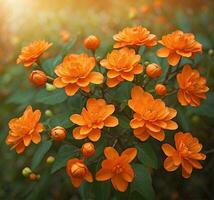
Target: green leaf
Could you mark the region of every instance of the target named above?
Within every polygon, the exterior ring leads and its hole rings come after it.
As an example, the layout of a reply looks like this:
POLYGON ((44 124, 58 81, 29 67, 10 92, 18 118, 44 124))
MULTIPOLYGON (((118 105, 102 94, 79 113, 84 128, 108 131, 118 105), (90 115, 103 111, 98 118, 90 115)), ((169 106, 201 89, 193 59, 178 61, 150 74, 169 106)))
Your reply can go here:
POLYGON ((51 170, 51 173, 54 173, 60 169, 66 166, 67 161, 72 158, 76 156, 74 155, 77 155, 78 151, 77 153, 78 148, 72 145, 63 145, 65 146, 61 146, 56 156, 56 158, 51 170))
POLYGON ((42 141, 39 145, 39 146, 37 150, 33 156, 32 161, 31 167, 34 171, 36 169, 44 157, 47 152, 48 152, 52 145, 52 141, 44 141, 46 140, 42 141))
POLYGON ((56 126, 61 126, 67 129, 68 128, 72 127, 74 125, 69 119, 69 118, 71 114, 67 112, 66 113, 62 113, 60 114, 54 115, 50 118, 45 121, 45 125, 46 123, 48 127, 51 128, 55 127, 56 126))
POLYGON ((31 88, 29 89, 21 91, 23 90, 17 90, 12 93, 11 94, 7 100, 7 103, 13 103, 22 105, 26 105, 30 103, 28 102, 32 102, 35 96, 37 90, 33 89, 35 88, 31 88))
POLYGON ((133 164, 134 172, 135 172, 135 176, 134 180, 131 184, 131 192, 137 191, 145 200, 151 200, 155 199, 155 195, 154 190, 152 184, 152 180, 150 175, 148 171, 143 165, 139 164, 133 164))
POLYGON ((40 90, 37 94, 35 98, 35 100, 37 103, 41 103, 49 105, 53 105, 64 102, 67 98, 67 96, 64 91, 63 89, 57 89, 53 91, 48 91, 44 88, 40 90))
POLYGON ((68 108, 71 114, 74 113, 80 113, 82 109, 84 106, 86 99, 81 96, 80 94, 75 94, 77 95, 68 98, 68 108))
POLYGON ((159 168, 158 167, 158 161, 157 156, 153 149, 151 145, 147 143, 142 143, 144 144, 138 144, 137 147, 138 152, 137 156, 140 162, 146 166, 151 167, 155 169, 159 168))
POLYGON ((48 59, 43 62, 41 67, 42 67, 45 72, 52 77, 56 76, 55 75, 55 72, 54 71, 55 67, 61 63, 63 59, 63 55, 59 55, 53 58, 48 59))
POLYGON ((183 107, 179 106, 176 108, 177 112, 177 118, 181 127, 182 127, 183 131, 187 132, 190 131, 190 127, 188 117, 187 119, 186 113, 183 107))
POLYGON ((130 122, 130 121, 126 116, 122 115, 118 115, 117 118, 118 116, 119 122, 118 128, 123 128, 121 129, 129 130, 130 128, 130 124, 129 126, 130 122))
POLYGON ((212 118, 214 118, 214 92, 209 92, 207 96, 208 97, 207 99, 202 101, 201 105, 198 107, 189 107, 188 110, 194 114, 201 115, 199 116, 204 116, 212 118))
POLYGON ((111 192, 111 190, 112 186, 110 181, 106 181, 104 182, 96 182, 95 185, 95 200, 109 200, 110 198, 109 199, 111 192))
POLYGON ((81 198, 81 200, 85 200, 94 199, 93 196, 92 189, 93 185, 90 183, 84 180, 80 186, 79 191, 81 198))
POLYGON ((68 52, 69 54, 69 52, 72 48, 76 42, 77 38, 78 37, 75 37, 69 41, 63 48, 60 54, 64 57, 68 52))
POLYGON ((115 88, 110 92, 112 92, 111 97, 112 98, 118 102, 121 103, 125 101, 130 98, 131 88, 133 87, 133 83, 129 82, 124 82, 120 84, 119 85, 119 86, 115 88))

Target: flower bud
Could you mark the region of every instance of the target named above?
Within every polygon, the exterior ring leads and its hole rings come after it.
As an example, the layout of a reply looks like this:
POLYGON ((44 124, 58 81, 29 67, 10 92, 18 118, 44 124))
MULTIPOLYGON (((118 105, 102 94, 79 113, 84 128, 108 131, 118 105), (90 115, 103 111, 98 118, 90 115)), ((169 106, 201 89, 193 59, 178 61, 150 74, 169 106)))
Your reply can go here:
POLYGON ((213 49, 209 49, 208 53, 211 57, 212 56, 214 55, 214 50, 213 49))
POLYGON ((149 65, 149 61, 145 61, 144 64, 145 66, 149 65))
POLYGON ((93 35, 88 36, 86 39, 85 37, 84 44, 85 48, 89 49, 93 51, 95 51, 98 47, 99 49, 100 43, 100 42, 99 38, 93 35))
POLYGON ((38 176, 34 173, 32 173, 29 175, 29 179, 32 181, 37 181, 38 180, 38 176))
POLYGON ((93 156, 95 152, 95 148, 92 142, 86 142, 88 143, 84 143, 82 146, 81 151, 84 157, 88 158, 89 157, 93 156))
POLYGON ((57 141, 61 141, 65 139, 66 135, 66 131, 63 127, 59 126, 57 126, 51 130, 51 135, 53 139, 57 141))
POLYGON ((33 70, 35 71, 32 71, 29 77, 30 82, 34 85, 39 87, 45 85, 48 79, 46 75, 43 71, 37 70, 33 70))
POLYGON ((51 110, 47 110, 46 109, 45 114, 47 117, 52 117, 53 115, 52 111, 51 110))
POLYGON ((25 167, 22 171, 22 175, 25 177, 28 177, 32 172, 30 168, 29 167, 25 167))
POLYGON ((71 172, 72 176, 76 178, 80 178, 84 177, 87 171, 86 167, 83 163, 78 162, 74 163, 71 167, 71 172))
POLYGON ((155 63, 151 63, 153 64, 149 64, 146 68, 146 74, 151 78, 159 78, 157 77, 161 76, 162 72, 162 68, 158 65, 155 63))
POLYGON ((49 91, 54 91, 56 88, 54 85, 47 83, 46 84, 46 90, 49 91))
POLYGON ((155 90, 158 95, 162 96, 166 95, 167 90, 165 85, 161 84, 157 84, 155 87, 155 90))
POLYGON ((49 156, 46 160, 46 163, 49 164, 50 164, 54 163, 55 159, 53 156, 49 156))

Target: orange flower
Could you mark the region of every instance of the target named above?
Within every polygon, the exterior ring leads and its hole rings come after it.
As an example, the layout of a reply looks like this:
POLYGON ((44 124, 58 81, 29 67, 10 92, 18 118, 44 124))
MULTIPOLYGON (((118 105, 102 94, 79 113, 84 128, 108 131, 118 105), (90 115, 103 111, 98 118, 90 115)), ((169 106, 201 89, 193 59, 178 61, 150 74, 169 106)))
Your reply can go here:
POLYGON ((177 80, 179 88, 177 95, 178 101, 179 101, 181 105, 185 106, 189 104, 193 106, 198 106, 200 105, 200 101, 201 99, 205 99, 207 98, 205 94, 209 89, 206 85, 206 78, 200 76, 199 72, 196 70, 192 69, 190 65, 185 65, 181 73, 177 74, 177 80))
POLYGON ((154 34, 150 34, 150 31, 149 31, 145 28, 141 26, 136 26, 134 27, 129 27, 125 28, 117 34, 113 36, 113 38, 116 42, 116 45, 115 43, 114 48, 120 48, 126 46, 132 46, 132 45, 136 46, 140 46, 144 45, 148 47, 151 47, 156 45, 157 44, 157 40, 155 35, 154 34))
POLYGON ((32 67, 30 66, 38 60, 38 59, 46 50, 52 46, 52 43, 49 43, 43 40, 39 40, 31 43, 27 46, 23 48, 22 47, 21 53, 18 58, 17 60, 17 64, 21 64, 22 63, 27 68, 32 67))
POLYGON ((198 160, 204 160, 206 159, 206 155, 202 153, 198 153, 202 150, 202 146, 199 142, 198 139, 192 136, 191 133, 185 133, 179 132, 177 133, 176 133, 174 138, 175 140, 175 148, 168 144, 164 144, 162 145, 162 149, 166 155, 167 157, 164 162, 164 168, 168 171, 175 171, 181 164, 182 168, 182 176, 185 178, 189 178, 192 172, 193 167, 194 168, 198 169, 202 169, 202 166, 198 160))
POLYGON ((130 164, 131 161, 136 157, 137 153, 137 152, 136 148, 129 148, 122 152, 121 156, 119 156, 118 152, 112 147, 106 147, 104 151, 104 153, 107 159, 102 162, 102 167, 96 174, 96 180, 99 181, 105 181, 111 179, 114 188, 119 191, 122 192, 126 191, 128 186, 128 183, 133 181, 134 177, 134 172, 130 164))
POLYGON ((101 73, 97 72, 92 72, 92 71, 95 66, 95 61, 94 57, 90 57, 86 54, 72 54, 70 55, 65 57, 62 63, 56 67, 55 72, 56 73, 58 77, 54 80, 54 84, 57 88, 61 88, 65 87, 65 91, 68 96, 72 96, 80 89, 86 92, 90 92, 90 86, 89 88, 90 83, 99 84, 103 82, 103 76, 101 73))
POLYGON ((140 59, 140 55, 135 54, 135 52, 133 49, 123 48, 118 50, 114 50, 109 54, 108 54, 106 59, 104 59, 100 62, 102 66, 109 70, 107 74, 108 78, 107 81, 107 85, 110 87, 114 87, 124 80, 131 81, 133 81, 134 77, 135 74, 139 74, 143 72, 143 67, 140 63, 139 65, 140 59))
POLYGON ((84 179, 89 182, 93 182, 93 178, 91 173, 88 169, 86 165, 84 164, 82 160, 75 158, 68 160, 66 169, 68 176, 69 176, 74 187, 79 187, 84 179))
POLYGON ((28 106, 21 117, 10 120, 9 125, 9 130, 10 128, 9 134, 6 139, 6 144, 11 145, 12 145, 12 149, 15 148, 17 153, 22 153, 25 149, 25 148, 31 144, 31 141, 36 144, 37 144, 41 141, 41 137, 40 133, 44 130, 43 124, 39 122, 41 116, 41 112, 38 110, 33 111, 31 106, 28 106))
POLYGON ((115 109, 114 105, 107 105, 104 99, 99 99, 97 100, 93 98, 89 98, 86 105, 86 108, 83 108, 81 115, 77 114, 75 114, 71 115, 70 120, 74 123, 80 126, 76 127, 73 131, 73 137, 76 139, 83 139, 88 137, 90 140, 95 141, 99 140, 101 136, 101 130, 104 126, 109 127, 114 127, 118 125, 118 119, 112 115, 115 109))
POLYGON ((169 65, 176 66, 180 60, 182 56, 185 57, 193 57, 195 53, 202 52, 202 45, 198 42, 195 39, 194 35, 191 33, 183 33, 182 31, 178 30, 170 34, 163 36, 159 43, 165 46, 157 51, 157 55, 160 57, 167 57, 169 65))
POLYGON ((176 116, 177 112, 175 109, 167 107, 164 102, 160 99, 154 99, 152 95, 150 93, 146 92, 139 86, 134 86, 131 92, 131 95, 132 99, 128 101, 128 104, 131 109, 135 112, 134 114, 134 118, 130 121, 130 125, 134 130, 133 134, 139 139, 142 141, 146 140, 151 136, 156 139, 160 141, 163 141, 165 137, 164 131, 163 129, 171 130, 175 130, 178 126, 177 125, 172 119, 176 116))

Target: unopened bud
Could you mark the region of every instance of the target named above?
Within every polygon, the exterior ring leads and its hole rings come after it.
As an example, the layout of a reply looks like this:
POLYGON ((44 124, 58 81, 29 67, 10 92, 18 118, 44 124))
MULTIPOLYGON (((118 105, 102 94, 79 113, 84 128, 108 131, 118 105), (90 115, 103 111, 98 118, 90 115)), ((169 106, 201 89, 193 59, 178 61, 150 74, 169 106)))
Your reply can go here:
POLYGON ((84 41, 84 44, 85 48, 89 49, 93 51, 95 51, 98 47, 99 49, 100 44, 100 41, 98 37, 93 35, 88 36, 84 41))
POLYGON ((92 142, 88 142, 83 144, 81 149, 83 156, 87 158, 93 156, 95 152, 95 148, 92 142))
POLYGON ((46 160, 46 163, 49 164, 50 164, 54 163, 55 159, 53 156, 49 156, 46 160))
POLYGON ((211 57, 212 56, 214 55, 214 50, 213 49, 209 49, 208 53, 211 57))
POLYGON ((49 91, 53 91, 57 88, 55 86, 49 83, 46 83, 46 90, 49 91))
POLYGON ((158 84, 155 86, 155 90, 157 94, 161 96, 165 96, 167 91, 166 86, 162 84, 158 84))
POLYGON ((25 177, 28 177, 32 172, 32 171, 29 167, 25 167, 22 171, 22 175, 25 177))
POLYGON ((66 131, 63 127, 59 126, 57 126, 51 130, 51 134, 52 138, 56 141, 61 141, 65 139, 66 135, 66 131))
POLYGON ((51 110, 47 110, 46 109, 45 114, 47 117, 52 117, 53 115, 52 111, 51 110))
POLYGON ((41 177, 35 174, 36 173, 32 173, 29 175, 29 179, 32 181, 36 181, 41 177), (38 177, 39 177, 39 178, 38 179, 38 177))
POLYGON ((35 70, 33 71, 32 71, 29 77, 30 82, 34 85, 38 87, 40 87, 46 84, 46 83, 48 79, 46 75, 43 71, 39 70, 35 70))
POLYGON ((145 66, 149 65, 149 61, 145 61, 144 64, 145 66))

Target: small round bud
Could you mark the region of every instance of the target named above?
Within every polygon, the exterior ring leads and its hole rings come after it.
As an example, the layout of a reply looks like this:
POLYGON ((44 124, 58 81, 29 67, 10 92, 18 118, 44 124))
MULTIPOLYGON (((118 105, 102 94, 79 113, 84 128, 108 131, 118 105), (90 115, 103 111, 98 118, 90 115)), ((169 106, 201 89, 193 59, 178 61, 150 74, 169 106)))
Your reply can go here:
POLYGON ((166 95, 167 90, 165 85, 161 84, 157 84, 155 87, 155 90, 158 95, 162 96, 166 95))
POLYGON ((38 175, 34 174, 36 173, 32 173, 29 175, 29 179, 32 181, 37 181, 38 179, 38 175))
POLYGON ((30 168, 29 167, 25 167, 22 171, 22 175, 25 177, 28 177, 32 172, 30 168))
POLYGON ((85 48, 89 49, 93 51, 95 51, 98 47, 99 49, 100 43, 100 42, 99 38, 93 35, 88 36, 86 39, 85 37, 84 44, 85 48))
POLYGON ((49 91, 54 91, 56 88, 54 85, 47 83, 46 84, 46 90, 49 91))
POLYGON ((213 49, 209 49, 208 53, 211 57, 212 56, 214 55, 214 50, 213 49))
POLYGON ((63 127, 59 126, 57 126, 51 130, 51 134, 52 138, 56 141, 61 141, 65 139, 66 135, 66 131, 63 127))
POLYGON ((162 72, 162 68, 158 65, 155 63, 151 63, 153 64, 149 64, 146 68, 146 74, 151 78, 159 78, 157 77, 161 76, 162 72))
POLYGON ((46 109, 45 114, 47 117, 52 117, 53 115, 52 111, 51 110, 47 110, 46 109))
POLYGON ((89 157, 93 156, 95 152, 95 148, 93 143, 91 142, 86 142, 88 143, 84 143, 82 146, 81 151, 84 157, 88 158, 89 157))
POLYGON ((149 61, 145 61, 144 64, 145 66, 149 65, 149 61))
POLYGON ((96 57, 97 62, 100 62, 101 61, 101 57, 99 56, 96 57))
POLYGON ((33 70, 35 71, 32 71, 29 77, 30 82, 34 85, 38 87, 40 87, 46 84, 46 83, 48 79, 46 75, 43 71, 37 70, 33 70))
POLYGON ((53 156, 49 156, 46 160, 46 163, 49 164, 50 164, 54 163, 55 159, 53 156))

